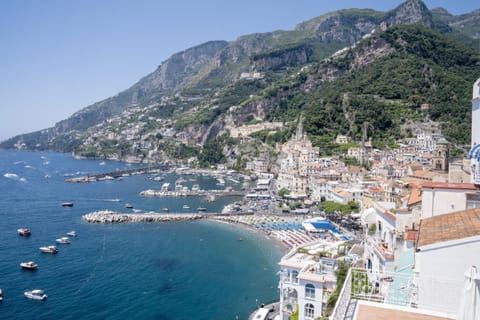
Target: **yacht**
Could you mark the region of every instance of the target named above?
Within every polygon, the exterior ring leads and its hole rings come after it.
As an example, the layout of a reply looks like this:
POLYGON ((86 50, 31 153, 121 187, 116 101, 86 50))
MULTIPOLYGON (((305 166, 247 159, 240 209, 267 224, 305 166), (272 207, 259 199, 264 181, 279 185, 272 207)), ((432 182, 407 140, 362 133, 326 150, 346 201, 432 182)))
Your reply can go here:
POLYGON ((58 251, 56 247, 56 246, 51 245, 49 246, 44 246, 39 248, 40 250, 41 251, 45 253, 50 253, 54 254, 58 252, 58 251))
POLYGON ((22 236, 29 236, 31 235, 31 231, 27 228, 21 228, 17 230, 18 234, 22 236))
POLYGON ((35 262, 31 261, 27 262, 21 262, 20 265, 23 269, 34 270, 35 270, 39 267, 38 266, 35 262))
POLYGON ((47 297, 43 290, 37 289, 33 289, 35 290, 26 290, 24 293, 24 295, 28 298, 38 300, 45 300, 47 297))
POLYGON ((70 244, 70 241, 68 237, 63 237, 56 239, 57 244, 58 243, 65 244, 70 244))
POLYGON ((67 232, 67 235, 71 237, 76 237, 77 236, 76 232, 72 230, 73 231, 67 232))

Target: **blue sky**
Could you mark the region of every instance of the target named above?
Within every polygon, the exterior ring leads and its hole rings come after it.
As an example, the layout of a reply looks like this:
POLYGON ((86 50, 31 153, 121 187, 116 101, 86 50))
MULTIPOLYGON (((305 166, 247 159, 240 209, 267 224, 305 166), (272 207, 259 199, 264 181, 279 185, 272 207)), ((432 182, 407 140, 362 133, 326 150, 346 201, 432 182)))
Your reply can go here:
MULTIPOLYGON (((210 40, 224 40, 231 41, 245 34, 278 30, 291 30, 299 23, 333 10, 359 7, 387 11, 404 2, 400 0, 370 1, 337 0, 333 1, 313 0, 286 1, 282 0, 246 0, 233 2, 222 0, 187 1, 133 0, 79 0, 75 1, 51 0, 14 0, 0 2, 0 120, 0 141, 16 135, 50 127, 84 107, 115 94, 131 86, 142 77, 155 70, 158 65, 174 53, 210 40)), ((433 0, 424 1, 428 8, 443 7, 453 14, 461 14, 480 8, 478 2, 470 0, 433 0)))

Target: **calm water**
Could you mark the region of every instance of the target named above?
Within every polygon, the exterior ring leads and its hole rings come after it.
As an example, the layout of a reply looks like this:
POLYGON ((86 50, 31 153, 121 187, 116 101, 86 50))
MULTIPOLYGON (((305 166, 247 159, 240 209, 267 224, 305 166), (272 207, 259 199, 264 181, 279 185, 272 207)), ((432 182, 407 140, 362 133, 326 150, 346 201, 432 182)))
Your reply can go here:
MULTIPOLYGON (((138 209, 159 211, 166 206, 172 212, 187 212, 201 206, 212 212, 219 211, 224 204, 236 200, 221 198, 211 204, 200 198, 145 198, 138 195, 140 191, 151 188, 158 189, 165 180, 173 185, 178 176, 166 174, 162 182, 152 181, 147 174, 117 180, 83 184, 66 184, 63 180, 72 173, 86 173, 105 172, 135 167, 116 162, 78 161, 65 154, 0 151, 0 287, 4 292, 4 300, 0 305, 0 319, 220 319, 245 319, 256 304, 278 299, 277 263, 282 254, 281 248, 263 235, 233 226, 207 221, 155 224, 95 225, 82 222, 81 216, 92 211, 108 209, 126 212, 125 203, 131 203, 138 209), (60 252, 56 255, 41 254, 38 247, 55 243, 55 239, 64 235, 71 230, 76 230, 78 235, 69 246, 57 244, 60 252), (25 289, 43 288, 49 296, 46 301, 33 301, 22 296, 25 289), (20 270, 19 262, 33 260, 40 265, 36 272, 20 270), (21 227, 29 227, 33 234, 29 237, 19 237, 16 230, 21 227), (61 202, 74 201, 74 208, 61 207, 61 202), (192 209, 186 210, 181 207, 188 204, 192 209)), ((188 187, 198 182, 201 188, 215 188, 215 181, 211 177, 191 176, 183 176, 188 187)))

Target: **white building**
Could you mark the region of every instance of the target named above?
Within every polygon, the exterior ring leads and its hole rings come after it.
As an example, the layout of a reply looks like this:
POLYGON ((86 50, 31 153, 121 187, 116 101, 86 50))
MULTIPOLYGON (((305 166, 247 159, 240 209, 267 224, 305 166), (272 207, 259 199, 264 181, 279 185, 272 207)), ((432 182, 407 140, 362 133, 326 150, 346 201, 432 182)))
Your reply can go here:
POLYGON ((472 105, 472 113, 471 136, 471 149, 468 156, 471 161, 471 182, 476 184, 480 184, 480 78, 473 84, 472 105))
POLYGON ((480 207, 480 187, 470 183, 456 183, 434 182, 425 182, 422 187, 422 200, 421 219, 443 214, 480 207))
POLYGON ((453 313, 458 311, 464 274, 472 266, 480 266, 480 220, 480 208, 468 210, 435 216, 423 219, 420 223, 418 241, 416 246, 414 270, 420 277, 427 276, 431 278, 443 279, 443 286, 436 284, 434 288, 432 283, 427 281, 418 281, 418 308, 429 308, 433 304, 442 306, 444 312, 453 313))
POLYGON ((335 267, 335 260, 328 258, 322 258, 318 260, 311 254, 300 252, 300 250, 294 249, 280 260, 279 264, 281 268, 279 288, 280 290, 280 319, 289 319, 298 306, 298 320, 310 320, 322 317, 323 310, 329 296, 328 292, 332 292, 336 284, 335 267))

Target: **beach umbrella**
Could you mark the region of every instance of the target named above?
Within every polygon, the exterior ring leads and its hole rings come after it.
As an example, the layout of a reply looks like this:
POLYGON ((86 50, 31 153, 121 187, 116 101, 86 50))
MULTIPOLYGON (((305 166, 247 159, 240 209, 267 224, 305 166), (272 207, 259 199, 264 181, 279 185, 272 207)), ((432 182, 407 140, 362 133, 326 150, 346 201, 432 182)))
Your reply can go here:
POLYGON ((474 265, 464 273, 465 277, 465 284, 462 292, 462 296, 460 301, 460 305, 457 317, 457 320, 469 320, 480 319, 480 274, 478 274, 477 269, 474 265))

